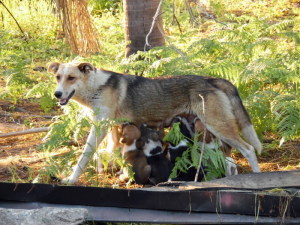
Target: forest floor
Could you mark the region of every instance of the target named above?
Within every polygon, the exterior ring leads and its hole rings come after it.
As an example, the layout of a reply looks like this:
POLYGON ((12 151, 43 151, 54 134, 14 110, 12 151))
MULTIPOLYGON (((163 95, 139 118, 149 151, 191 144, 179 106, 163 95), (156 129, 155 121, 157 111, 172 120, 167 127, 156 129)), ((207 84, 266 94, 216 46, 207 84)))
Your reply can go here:
MULTIPOLYGON (((0 137, 0 182, 30 182, 39 172, 45 166, 46 156, 43 150, 38 149, 38 146, 43 143, 43 138, 47 133, 37 133, 3 138, 0 137)), ((14 105, 10 102, 4 100, 0 100, 0 134, 28 129, 34 127, 48 127, 52 122, 51 117, 62 112, 58 109, 56 113, 54 111, 46 116, 44 112, 40 108, 38 103, 28 100, 22 100, 14 105)), ((261 156, 257 157, 262 171, 278 171, 300 169, 300 140, 295 140, 286 142, 278 148, 279 138, 266 133, 263 139, 264 150, 261 156)), ((238 152, 234 150, 233 157, 238 165, 240 173, 247 173, 251 171, 248 163, 242 155, 238 152)), ((63 157, 69 151, 66 147, 50 153, 51 157, 63 157)), ((106 179, 107 185, 114 184, 116 177, 112 176, 112 179, 106 179)), ((78 185, 90 185, 81 178, 78 185)), ((100 174, 98 179, 102 179, 100 174)))

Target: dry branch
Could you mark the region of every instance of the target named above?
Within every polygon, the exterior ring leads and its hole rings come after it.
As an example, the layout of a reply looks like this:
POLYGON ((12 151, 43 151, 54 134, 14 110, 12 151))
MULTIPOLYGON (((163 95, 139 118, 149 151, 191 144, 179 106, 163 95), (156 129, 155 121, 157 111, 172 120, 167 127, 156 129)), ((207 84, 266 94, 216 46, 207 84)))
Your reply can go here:
MULTIPOLYGON (((18 116, 18 118, 40 118, 49 119, 53 119, 54 117, 55 116, 45 115, 20 115, 22 116, 18 116)), ((5 112, 5 114, 0 114, 0 117, 13 117, 13 114, 11 113, 5 112)))
MULTIPOLYGON (((204 127, 203 140, 201 148, 201 153, 199 159, 199 161, 195 177, 194 182, 197 182, 200 170, 202 163, 202 161, 205 149, 205 141, 207 130, 205 125, 204 127)), ((206 126, 205 119, 205 103, 204 98, 203 96, 199 94, 199 96, 202 100, 203 120, 203 124, 205 124, 206 126)), ((203 173, 204 175, 205 177, 205 173, 203 173)))
POLYGON ((39 128, 35 128, 22 131, 12 132, 8 133, 0 134, 0 138, 3 138, 15 136, 23 135, 35 133, 47 132, 49 129, 49 127, 43 127, 39 128))
POLYGON ((15 22, 22 33, 25 40, 27 41, 27 37, 20 25, 14 16, 11 12, 3 2, 3 1, 0 0, 0 4, 4 5, 3 6, 11 16, 15 22))

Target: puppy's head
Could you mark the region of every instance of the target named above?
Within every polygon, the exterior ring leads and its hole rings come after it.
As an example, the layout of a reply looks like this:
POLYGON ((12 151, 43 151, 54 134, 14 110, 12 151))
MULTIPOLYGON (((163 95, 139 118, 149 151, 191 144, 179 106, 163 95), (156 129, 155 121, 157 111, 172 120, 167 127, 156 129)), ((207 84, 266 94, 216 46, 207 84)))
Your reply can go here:
POLYGON ((193 125, 189 122, 188 117, 189 116, 176 116, 172 121, 171 125, 172 127, 175 123, 179 123, 180 132, 187 138, 191 140, 194 135, 193 129, 193 125))
POLYGON ((71 98, 76 95, 79 89, 82 89, 83 84, 86 79, 86 78, 91 72, 95 71, 95 68, 89 63, 81 63, 77 64, 69 63, 63 64, 56 62, 49 64, 48 71, 50 73, 54 73, 55 77, 56 77, 57 85, 56 89, 54 93, 55 97, 59 99, 60 105, 66 105, 71 98))
POLYGON ((138 149, 142 149, 147 157, 151 157, 151 156, 163 153, 162 142, 160 136, 160 131, 150 128, 146 125, 142 125, 141 128, 141 138, 136 141, 136 146, 138 149))
POLYGON ((133 124, 123 124, 121 128, 121 134, 120 143, 127 145, 129 145, 128 146, 133 144, 133 142, 141 137, 141 132, 137 126, 133 124))

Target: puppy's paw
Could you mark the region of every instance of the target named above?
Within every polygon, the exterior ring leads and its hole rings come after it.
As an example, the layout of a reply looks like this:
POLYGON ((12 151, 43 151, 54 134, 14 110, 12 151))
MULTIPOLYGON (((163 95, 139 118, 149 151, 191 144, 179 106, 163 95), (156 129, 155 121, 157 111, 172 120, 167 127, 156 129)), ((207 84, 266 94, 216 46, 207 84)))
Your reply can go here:
POLYGON ((225 160, 226 166, 225 176, 229 177, 228 176, 238 175, 237 165, 235 164, 234 159, 230 157, 226 157, 226 162, 225 160))

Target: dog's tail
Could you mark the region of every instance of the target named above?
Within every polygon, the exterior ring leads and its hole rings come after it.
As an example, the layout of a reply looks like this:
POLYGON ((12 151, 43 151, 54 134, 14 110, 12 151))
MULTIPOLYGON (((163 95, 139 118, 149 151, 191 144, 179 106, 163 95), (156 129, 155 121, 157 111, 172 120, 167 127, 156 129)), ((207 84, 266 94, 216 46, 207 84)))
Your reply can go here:
POLYGON ((210 81, 212 82, 212 84, 225 93, 228 97, 230 101, 232 106, 233 112, 237 120, 239 126, 243 135, 247 142, 248 142, 256 149, 258 154, 261 154, 262 150, 262 145, 260 141, 254 128, 249 115, 244 106, 240 97, 237 89, 233 84, 228 81, 224 79, 214 79, 210 81))

